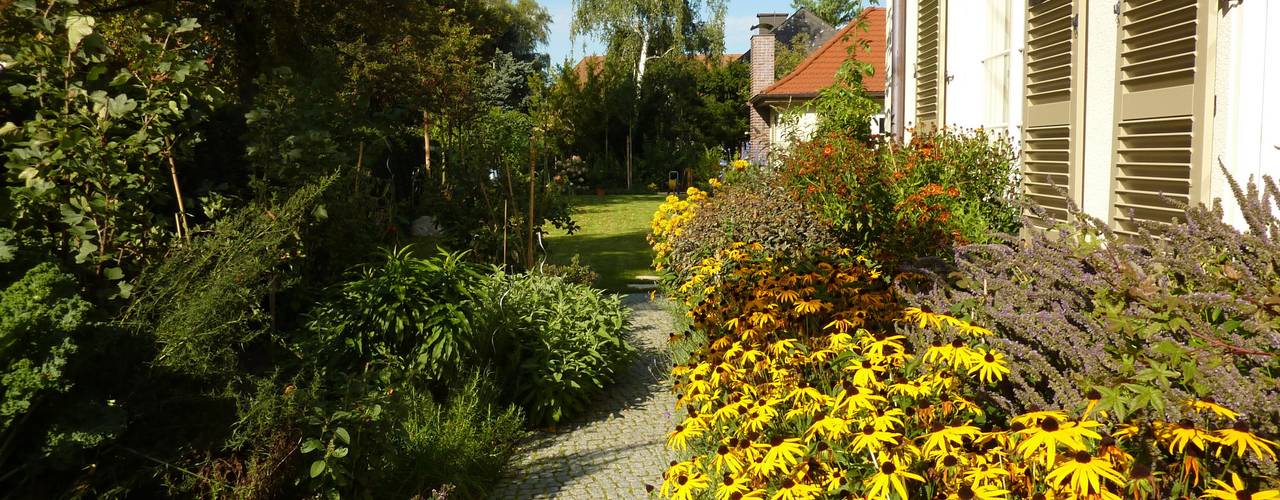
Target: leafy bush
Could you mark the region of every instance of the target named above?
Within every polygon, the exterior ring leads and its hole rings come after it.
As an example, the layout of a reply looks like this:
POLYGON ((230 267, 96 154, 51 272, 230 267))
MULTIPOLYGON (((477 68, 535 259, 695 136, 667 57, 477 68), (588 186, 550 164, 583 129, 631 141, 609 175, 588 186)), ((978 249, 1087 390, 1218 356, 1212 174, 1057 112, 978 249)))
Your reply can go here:
MULTIPOLYGON (((758 244, 761 250, 773 256, 800 254, 829 246, 835 242, 835 236, 828 224, 812 213, 790 193, 775 174, 753 170, 731 173, 727 184, 713 183, 719 187, 713 195, 695 190, 683 200, 672 196, 660 207, 653 221, 649 240, 655 247, 655 265, 660 270, 668 270, 681 277, 692 267, 719 250, 740 242, 758 244)), ((745 160, 734 163, 745 165, 745 160)))
POLYGON ((409 246, 385 253, 383 261, 363 268, 355 278, 339 286, 334 298, 317 306, 313 311, 308 326, 316 333, 319 352, 327 354, 336 366, 359 372, 368 363, 374 363, 389 376, 411 380, 445 381, 459 373, 473 346, 472 317, 476 308, 473 292, 480 280, 479 270, 463 260, 465 254, 441 252, 437 257, 422 259, 413 256, 409 246))
POLYGON ((79 283, 52 263, 42 263, 29 270, 23 277, 0 292, 0 387, 4 388, 0 401, 0 460, 0 465, 14 465, 15 471, 33 465, 34 459, 65 458, 70 453, 96 444, 114 429, 96 429, 78 426, 79 417, 93 412, 94 401, 66 401, 63 397, 77 382, 75 375, 81 356, 77 355, 92 324, 90 317, 95 308, 79 296, 79 283), (78 415, 63 414, 56 409, 75 409, 78 415), (20 458, 11 463, 10 454, 20 458))
MULTIPOLYGON (((1254 185, 1244 192, 1232 181, 1233 190, 1248 220, 1250 232, 1243 233, 1221 220, 1221 207, 1186 209, 1186 223, 1146 226, 1139 236, 1114 235, 1105 222, 1076 213, 1076 219, 1048 233, 1032 234, 1030 242, 967 246, 956 249, 955 268, 920 273, 927 279, 901 281, 913 293, 913 300, 990 325, 998 334, 995 342, 1022 369, 1014 371, 1003 407, 1074 407, 1085 403, 1085 391, 1093 387, 1104 395, 1099 407, 1124 418, 1130 414, 1154 412, 1174 421, 1184 418, 1201 421, 1185 402, 1208 398, 1237 411, 1258 428, 1273 432, 1280 430, 1280 381, 1280 281, 1280 221, 1254 185)), ((1265 180, 1271 201, 1280 195, 1272 179, 1265 180)), ((916 345, 927 345, 931 336, 915 336, 916 345)))
POLYGON ((964 131, 945 130, 934 133, 917 133, 909 144, 867 143, 843 133, 829 133, 795 146, 783 160, 782 176, 798 198, 831 223, 843 243, 872 258, 890 264, 919 256, 946 256, 954 244, 990 242, 991 234, 1016 232, 1020 224, 1016 195, 1017 179, 1012 146, 1007 138, 990 136, 982 130, 964 131))
POLYGON ((566 283, 590 286, 594 285, 600 276, 588 266, 581 263, 579 255, 575 254, 571 259, 569 263, 561 265, 555 264, 545 264, 536 270, 548 276, 554 276, 562 278, 566 283))
POLYGON ((629 327, 629 315, 619 298, 584 285, 570 284, 557 277, 530 274, 516 275, 497 274, 486 280, 481 292, 484 309, 480 316, 482 325, 476 328, 487 338, 477 344, 491 347, 487 355, 501 379, 509 382, 506 388, 508 397, 521 404, 532 422, 553 424, 583 410, 590 399, 614 380, 619 370, 630 361, 633 351, 623 338, 629 327))

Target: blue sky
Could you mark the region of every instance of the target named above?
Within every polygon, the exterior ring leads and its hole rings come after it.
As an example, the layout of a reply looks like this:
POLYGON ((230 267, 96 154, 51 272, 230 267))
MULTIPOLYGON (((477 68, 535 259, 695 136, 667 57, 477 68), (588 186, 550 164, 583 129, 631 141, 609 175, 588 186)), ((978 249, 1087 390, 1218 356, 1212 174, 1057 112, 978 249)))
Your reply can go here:
MULTIPOLYGON (((575 61, 585 55, 603 52, 602 46, 598 41, 587 39, 579 39, 576 44, 570 42, 570 24, 573 12, 572 0, 539 0, 551 15, 553 22, 546 52, 550 54, 552 63, 557 64, 567 57, 575 61)), ((740 53, 746 51, 750 42, 750 27, 756 24, 755 14, 762 12, 788 12, 792 10, 790 0, 729 0, 725 23, 725 43, 726 53, 740 53)))

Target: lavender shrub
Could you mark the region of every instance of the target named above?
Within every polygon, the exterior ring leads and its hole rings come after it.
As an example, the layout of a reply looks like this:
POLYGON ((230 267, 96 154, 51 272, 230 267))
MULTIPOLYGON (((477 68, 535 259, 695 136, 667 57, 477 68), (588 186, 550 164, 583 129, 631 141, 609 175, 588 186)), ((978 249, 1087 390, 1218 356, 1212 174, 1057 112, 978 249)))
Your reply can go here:
MULTIPOLYGON (((1145 224, 1137 236, 1114 234, 1104 222, 1084 215, 1072 208, 1073 220, 1052 230, 994 244, 957 247, 954 263, 923 265, 900 274, 894 284, 909 301, 968 318, 995 331, 994 346, 1010 355, 1013 374, 991 400, 1006 411, 1017 412, 1033 407, 1081 408, 1090 389, 1128 396, 1104 401, 1118 418, 1137 411, 1152 412, 1169 421, 1197 417, 1181 405, 1191 398, 1211 399, 1241 412, 1258 429, 1273 433, 1280 429, 1280 251, 1280 221, 1272 207, 1280 205, 1280 193, 1273 178, 1265 177, 1261 188, 1252 181, 1244 191, 1230 178, 1233 193, 1246 218, 1247 232, 1223 222, 1221 205, 1185 208, 1185 221, 1171 225, 1145 224)), ((951 341, 907 326, 903 328, 918 350, 935 341, 951 341)))

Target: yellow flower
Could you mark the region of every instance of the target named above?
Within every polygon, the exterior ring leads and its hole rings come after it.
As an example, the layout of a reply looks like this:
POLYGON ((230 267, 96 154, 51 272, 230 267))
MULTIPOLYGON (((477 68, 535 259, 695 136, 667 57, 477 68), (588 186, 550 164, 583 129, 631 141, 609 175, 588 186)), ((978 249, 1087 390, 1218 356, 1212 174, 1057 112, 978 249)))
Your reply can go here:
POLYGON ((1030 436, 1018 445, 1017 450, 1026 460, 1039 451, 1044 450, 1046 454, 1044 463, 1047 468, 1054 463, 1057 451, 1059 445, 1064 445, 1074 451, 1085 450, 1084 438, 1100 439, 1100 435, 1089 428, 1099 426, 1098 422, 1084 421, 1078 423, 1067 421, 1060 421, 1052 416, 1047 416, 1040 421, 1039 426, 1027 428, 1018 432, 1030 436))
POLYGON ((931 326, 935 328, 940 328, 942 323, 948 316, 934 313, 927 307, 908 307, 903 310, 904 317, 908 320, 915 322, 919 328, 924 328, 927 326, 931 326))
POLYGON ((896 492, 901 500, 909 498, 906 487, 907 479, 923 482, 924 478, 919 475, 908 472, 905 466, 892 460, 882 460, 876 473, 864 482, 867 487, 866 494, 868 498, 887 498, 891 492, 896 492))
POLYGON ((733 499, 736 493, 740 499, 750 491, 750 478, 739 473, 732 474, 725 473, 720 486, 716 489, 715 494, 716 500, 729 500, 733 499))
POLYGON ((1192 409, 1200 411, 1208 411, 1219 417, 1229 420, 1234 420, 1238 418, 1239 414, 1218 404, 1211 398, 1207 398, 1203 400, 1190 399, 1185 402, 1186 406, 1192 409))
POLYGON ((979 380, 985 383, 992 384, 1002 380, 1010 371, 1004 360, 1004 355, 993 350, 979 349, 976 353, 975 357, 971 358, 975 364, 969 369, 968 374, 972 375, 976 372, 979 376, 979 380))
POLYGON ((978 428, 970 425, 946 426, 935 424, 931 432, 923 436, 924 440, 922 447, 923 454, 930 455, 936 452, 945 453, 962 444, 964 438, 977 439, 982 433, 978 428))
POLYGON ((1050 472, 1046 478, 1049 483, 1056 487, 1060 487, 1064 480, 1069 478, 1072 490, 1078 495, 1101 494, 1104 490, 1106 482, 1121 484, 1125 481, 1123 476, 1113 468, 1111 463, 1104 459, 1095 458, 1088 451, 1077 451, 1070 460, 1066 461, 1050 472))
POLYGON ((731 167, 736 171, 740 172, 746 170, 750 164, 747 160, 743 159, 738 159, 731 162, 731 167))
POLYGON ((1280 490, 1273 489, 1262 491, 1253 491, 1248 489, 1238 474, 1232 471, 1232 480, 1231 484, 1215 479, 1212 481, 1219 486, 1219 488, 1206 490, 1201 498, 1212 498, 1224 500, 1250 499, 1257 500, 1267 500, 1280 499, 1280 490))
POLYGON ((722 444, 717 448, 716 453, 712 458, 711 466, 713 471, 727 471, 736 474, 740 474, 744 466, 741 457, 733 450, 732 445, 736 445, 736 438, 732 441, 722 444))
POLYGON ((1219 430, 1214 433, 1223 447, 1218 449, 1219 456, 1223 448, 1236 448, 1237 456, 1242 458, 1247 450, 1250 450, 1260 458, 1268 455, 1274 462, 1277 458, 1276 454, 1272 449, 1277 443, 1261 438, 1251 432, 1247 423, 1243 421, 1237 421, 1233 427, 1219 430))
POLYGON ((688 440, 704 433, 706 429, 699 419, 693 418, 687 418, 681 425, 677 425, 674 431, 668 434, 666 445, 669 449, 678 450, 686 450, 688 447, 688 440))
POLYGON ((969 485, 963 485, 954 493, 948 496, 948 500, 955 500, 959 499, 970 500, 1005 500, 1010 492, 995 485, 974 483, 969 485))
POLYGON ((713 188, 720 188, 723 184, 716 178, 712 178, 708 180, 708 184, 713 188))
POLYGON ((799 458, 805 453, 806 447, 802 445, 800 439, 794 438, 788 438, 776 437, 769 443, 770 447, 764 457, 763 466, 771 470, 784 471, 799 462, 799 458))
POLYGON ((1164 422, 1155 422, 1157 433, 1157 438, 1167 446, 1171 453, 1177 453, 1181 454, 1188 444, 1193 445, 1202 450, 1207 450, 1206 443, 1219 441, 1214 435, 1205 430, 1199 429, 1189 420, 1185 419, 1176 424, 1164 422))
POLYGON ((787 478, 780 484, 779 488, 770 499, 773 500, 805 500, 815 498, 824 491, 820 486, 797 481, 791 478, 787 478))
POLYGON ((706 475, 696 471, 690 471, 672 475, 662 486, 662 495, 673 500, 692 500, 698 497, 698 493, 706 489, 710 484, 710 480, 706 475))
POLYGON ((830 440, 839 440, 850 433, 849 420, 828 415, 812 423, 804 435, 805 442, 812 442, 815 437, 820 437, 830 440))
POLYGON ((900 434, 876 430, 872 425, 866 425, 861 431, 854 435, 851 444, 851 450, 856 453, 860 452, 865 449, 873 451, 879 451, 887 444, 895 443, 900 434))

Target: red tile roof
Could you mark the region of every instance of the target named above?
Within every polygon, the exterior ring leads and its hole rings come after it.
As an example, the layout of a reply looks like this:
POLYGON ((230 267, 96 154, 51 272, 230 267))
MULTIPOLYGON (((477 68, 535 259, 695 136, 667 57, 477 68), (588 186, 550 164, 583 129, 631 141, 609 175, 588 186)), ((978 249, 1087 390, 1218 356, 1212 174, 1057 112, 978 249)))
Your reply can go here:
POLYGON ((870 63, 874 71, 872 75, 863 80, 867 92, 881 95, 885 92, 886 9, 877 7, 865 9, 859 18, 865 20, 865 30, 859 29, 857 21, 851 22, 818 48, 785 77, 771 85, 753 99, 772 97, 812 97, 821 89, 832 85, 838 70, 848 56, 848 48, 857 40, 865 40, 868 45, 867 50, 857 49, 854 57, 860 61, 870 63))

